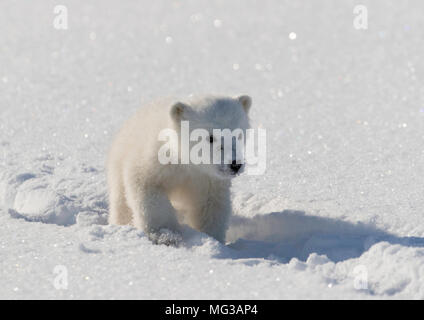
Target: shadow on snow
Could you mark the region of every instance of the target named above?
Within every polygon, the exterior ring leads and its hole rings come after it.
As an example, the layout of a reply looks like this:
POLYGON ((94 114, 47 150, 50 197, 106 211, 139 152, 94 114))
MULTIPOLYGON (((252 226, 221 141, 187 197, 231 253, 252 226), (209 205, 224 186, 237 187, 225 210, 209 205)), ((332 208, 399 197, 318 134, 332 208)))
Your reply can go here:
POLYGON ((234 250, 224 250, 216 257, 235 259, 260 258, 283 262, 287 262, 294 258, 305 261, 312 252, 321 255, 325 255, 334 262, 358 257, 376 243, 382 241, 412 247, 424 247, 424 238, 414 237, 398 237, 371 226, 360 223, 355 224, 336 219, 306 215, 304 211, 285 210, 263 215, 259 215, 249 218, 238 216, 233 216, 227 235, 227 247, 234 250))

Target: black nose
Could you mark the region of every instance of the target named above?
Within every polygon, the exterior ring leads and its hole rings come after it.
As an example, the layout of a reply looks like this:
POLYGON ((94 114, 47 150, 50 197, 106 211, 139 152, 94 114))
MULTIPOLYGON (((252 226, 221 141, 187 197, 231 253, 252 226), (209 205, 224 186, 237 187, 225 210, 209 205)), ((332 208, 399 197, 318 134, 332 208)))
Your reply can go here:
POLYGON ((230 167, 233 172, 237 173, 240 169, 242 166, 242 164, 237 164, 236 161, 237 160, 233 160, 231 165, 230 167))

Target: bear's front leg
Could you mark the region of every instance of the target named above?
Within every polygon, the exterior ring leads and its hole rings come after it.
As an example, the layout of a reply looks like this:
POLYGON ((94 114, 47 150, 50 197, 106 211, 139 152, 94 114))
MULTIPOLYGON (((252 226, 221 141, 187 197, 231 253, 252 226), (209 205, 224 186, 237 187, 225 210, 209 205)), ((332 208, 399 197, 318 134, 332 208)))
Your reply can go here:
POLYGON ((137 182, 137 180, 129 178, 126 182, 126 195, 128 204, 133 213, 133 222, 135 227, 144 231, 151 241, 158 244, 177 245, 182 239, 179 233, 179 225, 176 217, 176 213, 169 200, 167 195, 160 187, 150 186, 137 182))
POLYGON ((196 229, 205 233, 224 243, 229 220, 232 210, 229 187, 229 183, 223 182, 209 188, 209 192, 207 193, 207 197, 200 208, 199 207, 196 213, 192 218, 192 222, 196 229))

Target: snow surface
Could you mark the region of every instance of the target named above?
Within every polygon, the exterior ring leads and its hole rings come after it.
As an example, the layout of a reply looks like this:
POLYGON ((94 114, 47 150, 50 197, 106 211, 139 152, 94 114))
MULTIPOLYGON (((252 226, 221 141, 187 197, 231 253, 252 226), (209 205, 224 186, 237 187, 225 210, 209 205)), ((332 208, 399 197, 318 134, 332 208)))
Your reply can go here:
POLYGON ((369 29, 357 31, 353 26, 355 1, 325 0, 293 1, 193 1, 59 1, 68 8, 69 30, 53 29, 55 1, 21 1, 1 2, 0 10, 0 299, 53 298, 240 299, 325 298, 346 299, 405 298, 424 299, 424 160, 424 62, 424 1, 362 0, 369 10, 369 29), (254 125, 267 129, 267 172, 260 176, 239 176, 233 183, 234 216, 225 245, 187 227, 183 235, 184 243, 180 248, 152 245, 143 233, 133 228, 106 225, 107 207, 104 160, 111 138, 125 119, 144 103, 160 96, 185 95, 191 93, 250 94, 254 102, 251 112, 254 125), (63 267, 67 272, 67 289, 55 286, 55 280, 63 267))

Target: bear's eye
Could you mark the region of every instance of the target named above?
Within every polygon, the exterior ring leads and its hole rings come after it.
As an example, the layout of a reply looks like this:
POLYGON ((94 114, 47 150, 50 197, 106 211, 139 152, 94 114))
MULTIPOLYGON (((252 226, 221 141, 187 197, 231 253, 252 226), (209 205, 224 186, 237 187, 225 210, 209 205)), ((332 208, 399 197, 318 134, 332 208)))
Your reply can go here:
POLYGON ((209 142, 212 144, 214 142, 214 138, 213 135, 210 135, 209 138, 209 142))

